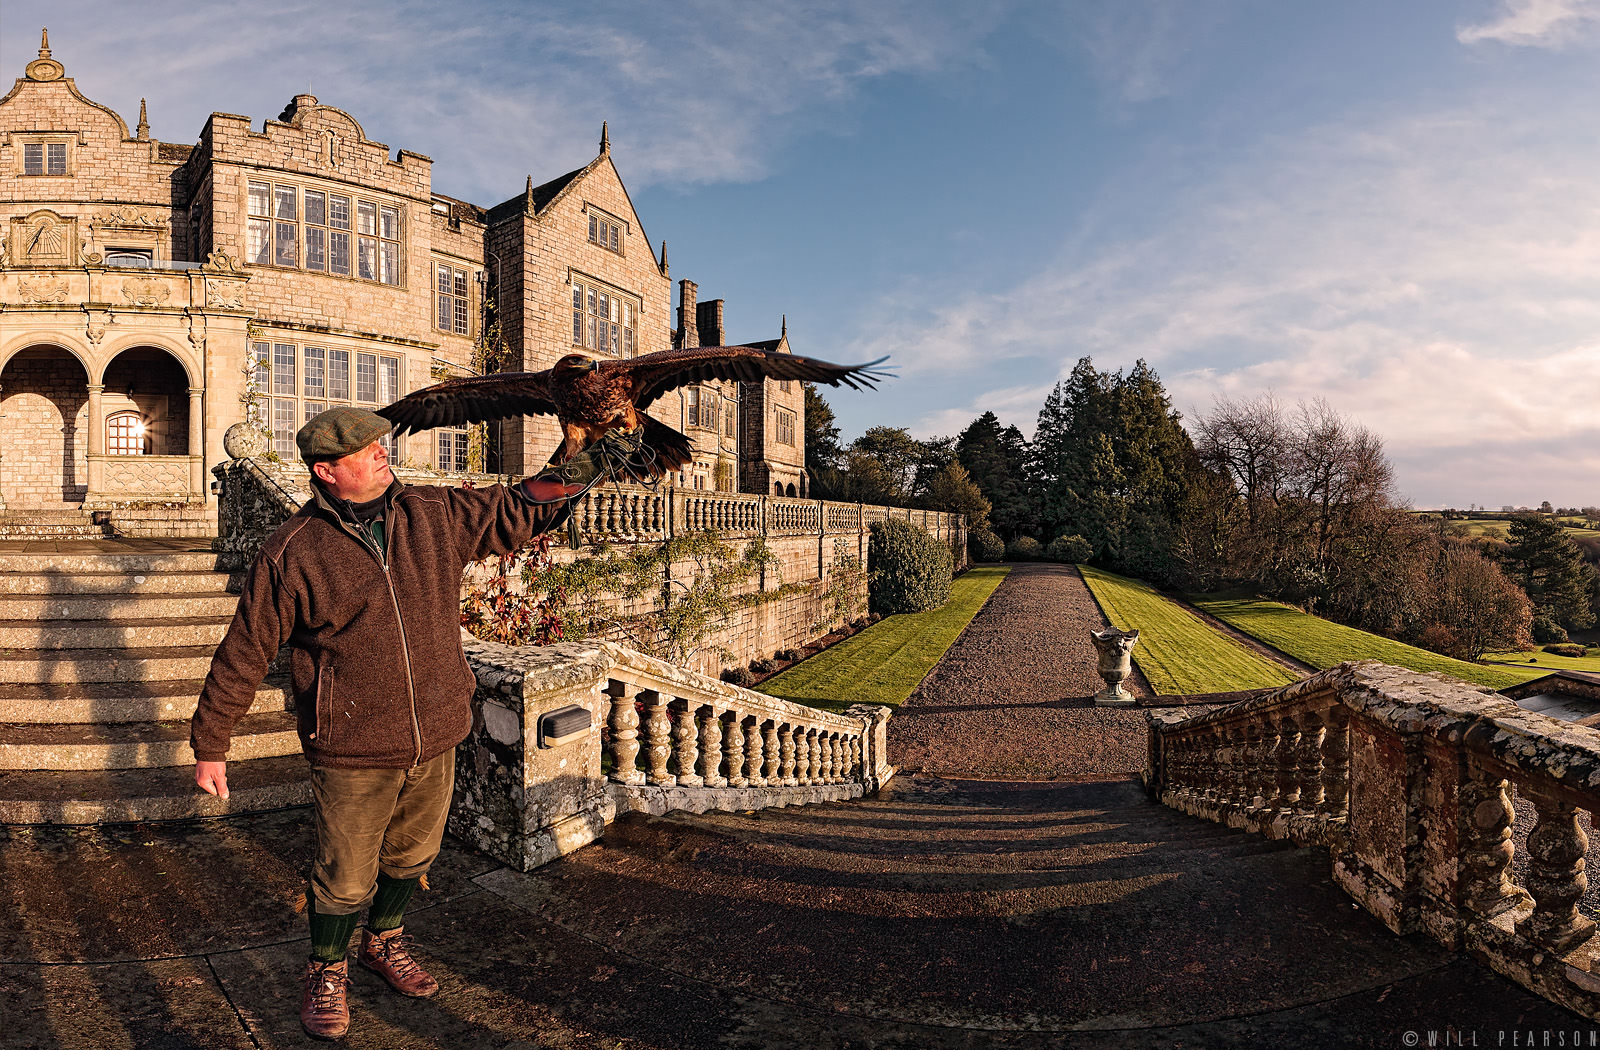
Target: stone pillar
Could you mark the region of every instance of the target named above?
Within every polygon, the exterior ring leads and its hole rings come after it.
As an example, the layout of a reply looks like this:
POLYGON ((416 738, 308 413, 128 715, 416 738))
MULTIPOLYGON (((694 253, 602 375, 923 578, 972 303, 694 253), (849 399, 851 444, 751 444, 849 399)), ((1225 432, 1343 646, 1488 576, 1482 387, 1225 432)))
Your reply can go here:
POLYGON ((1566 800, 1536 792, 1527 785, 1521 789, 1532 802, 1539 820, 1527 838, 1530 861, 1527 887, 1534 900, 1533 912, 1516 924, 1517 933, 1556 952, 1563 952, 1594 935, 1596 924, 1578 912, 1577 903, 1588 889, 1585 869, 1588 838, 1578 821, 1576 808, 1566 800))
POLYGON ((638 734, 639 719, 631 687, 620 681, 612 680, 607 684, 606 691, 611 698, 610 722, 613 760, 612 779, 627 784, 643 784, 646 778, 645 772, 635 767, 639 751, 638 734))
POLYGON ((743 787, 749 782, 745 772, 745 737, 741 716, 734 711, 724 734, 724 749, 727 759, 728 771, 727 784, 732 787, 743 787))
POLYGON ((204 388, 189 387, 188 392, 188 455, 190 459, 190 495, 204 500, 206 492, 204 464, 204 440, 205 436, 203 403, 204 399, 204 388))
POLYGON ((648 779, 651 784, 670 786, 677 780, 668 770, 668 762, 672 751, 671 722, 668 713, 668 700, 655 690, 645 690, 638 695, 646 710, 645 726, 646 730, 648 779))
POLYGON ((1507 780, 1474 770, 1474 775, 1463 784, 1459 794, 1462 879, 1460 889, 1461 905, 1475 917, 1493 917, 1526 901, 1526 895, 1513 883, 1510 872, 1514 849, 1512 838, 1514 812, 1507 780))
POLYGON ((767 781, 764 772, 765 755, 764 757, 765 742, 762 723, 758 715, 752 722, 745 735, 746 751, 745 778, 750 786, 765 786, 767 781))
MULTIPOLYGON (((87 475, 87 491, 90 498, 104 493, 105 422, 102 404, 103 384, 91 383, 88 387, 88 410, 87 475)), ((191 470, 191 483, 195 480, 191 470)))
POLYGON ((795 786, 798 782, 796 775, 796 749, 795 728, 791 725, 785 724, 781 729, 779 736, 781 757, 780 774, 782 783, 787 786, 795 786))
POLYGON ((677 724, 674 733, 676 744, 675 753, 678 773, 677 780, 680 786, 702 787, 703 780, 696 770, 699 754, 696 714, 697 705, 687 700, 681 700, 681 706, 677 711, 677 724))
POLYGON ((714 706, 708 705, 701 709, 700 727, 702 751, 700 762, 701 780, 705 787, 723 787, 728 782, 721 776, 720 769, 723 757, 722 746, 722 711, 714 706))

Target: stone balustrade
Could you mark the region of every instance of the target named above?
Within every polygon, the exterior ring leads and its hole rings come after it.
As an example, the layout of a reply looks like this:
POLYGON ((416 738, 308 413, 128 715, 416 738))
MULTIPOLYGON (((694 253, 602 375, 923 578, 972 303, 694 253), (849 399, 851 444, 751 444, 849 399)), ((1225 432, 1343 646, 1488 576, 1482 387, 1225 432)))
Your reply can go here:
POLYGON ((1587 838, 1577 812, 1600 810, 1600 732, 1521 709, 1501 696, 1466 684, 1371 662, 1344 664, 1262 697, 1199 714, 1178 710, 1151 713, 1146 784, 1159 801, 1192 815, 1331 851, 1334 878, 1358 903, 1398 933, 1425 932, 1450 949, 1469 951, 1499 972, 1575 1012, 1600 1020, 1600 950, 1594 922, 1577 909, 1586 889, 1587 838), (1515 804, 1529 804, 1537 820, 1527 839, 1528 874, 1520 886, 1513 877, 1515 804))
POLYGON ((887 708, 861 704, 840 715, 821 711, 712 679, 610 643, 566 643, 543 647, 508 647, 462 637, 479 683, 473 731, 457 751, 457 798, 449 820, 452 832, 506 863, 526 871, 596 839, 618 813, 749 809, 856 798, 876 790, 894 774, 886 755, 887 708), (574 705, 589 713, 590 726, 581 738, 553 747, 541 746, 539 727, 542 716, 574 705))

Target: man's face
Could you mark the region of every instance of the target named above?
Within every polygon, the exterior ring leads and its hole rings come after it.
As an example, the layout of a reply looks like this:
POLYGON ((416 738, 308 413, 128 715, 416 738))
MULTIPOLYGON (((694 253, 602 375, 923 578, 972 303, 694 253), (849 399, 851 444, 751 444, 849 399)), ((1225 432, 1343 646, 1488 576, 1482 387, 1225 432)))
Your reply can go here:
POLYGON ((382 444, 375 440, 366 448, 338 459, 314 464, 313 471, 336 497, 356 503, 367 502, 382 496, 394 479, 382 444))

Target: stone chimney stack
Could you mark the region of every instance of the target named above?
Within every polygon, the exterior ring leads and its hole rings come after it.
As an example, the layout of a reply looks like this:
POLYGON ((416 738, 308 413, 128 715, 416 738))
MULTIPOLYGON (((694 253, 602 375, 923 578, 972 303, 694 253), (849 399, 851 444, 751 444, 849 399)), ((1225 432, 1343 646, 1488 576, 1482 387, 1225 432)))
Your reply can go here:
POLYGON ((716 299, 697 305, 697 324, 702 341, 701 346, 725 346, 724 319, 724 300, 716 299))
POLYGON ((701 345, 697 323, 698 312, 697 303, 697 286, 695 282, 684 279, 679 281, 679 298, 678 325, 674 339, 674 348, 681 349, 696 347, 701 345))

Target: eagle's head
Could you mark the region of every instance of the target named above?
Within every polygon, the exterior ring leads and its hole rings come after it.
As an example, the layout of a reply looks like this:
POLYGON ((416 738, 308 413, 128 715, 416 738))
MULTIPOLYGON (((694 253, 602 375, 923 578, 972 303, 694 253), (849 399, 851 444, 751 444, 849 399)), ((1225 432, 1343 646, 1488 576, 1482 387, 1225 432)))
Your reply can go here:
POLYGON ((576 379, 584 375, 598 370, 599 362, 579 354, 568 354, 560 358, 554 366, 553 371, 558 375, 569 380, 576 379))

